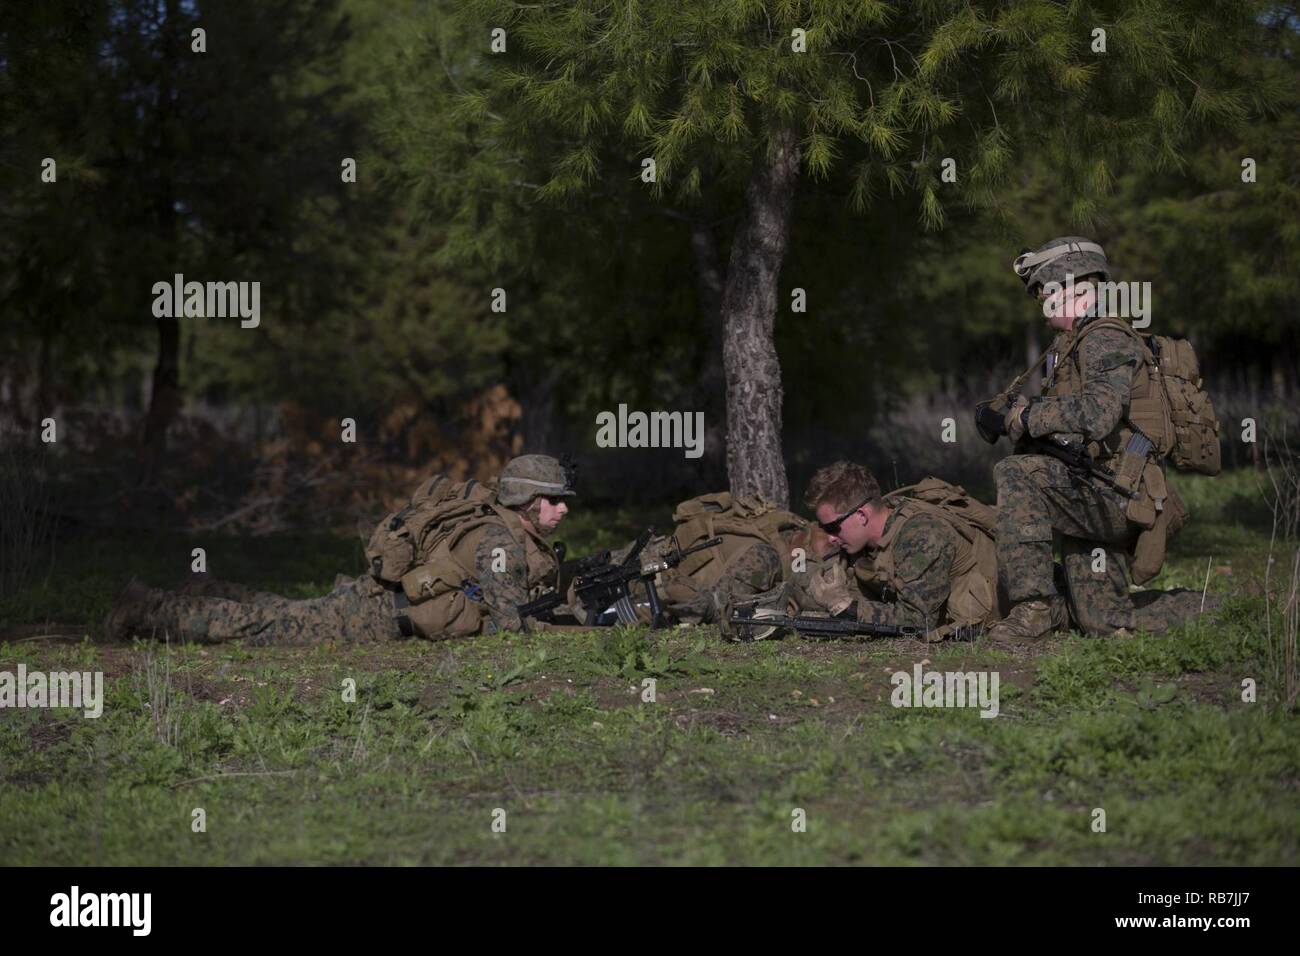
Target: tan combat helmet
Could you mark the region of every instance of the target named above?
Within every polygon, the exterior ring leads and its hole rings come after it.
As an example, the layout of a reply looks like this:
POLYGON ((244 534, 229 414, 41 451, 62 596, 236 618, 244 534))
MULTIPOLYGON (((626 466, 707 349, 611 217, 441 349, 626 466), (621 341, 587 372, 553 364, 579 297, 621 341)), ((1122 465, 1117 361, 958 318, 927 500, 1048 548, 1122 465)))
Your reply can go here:
POLYGON ((498 482, 497 501, 505 507, 517 507, 525 505, 536 496, 575 496, 577 492, 573 488, 573 470, 553 457, 533 454, 520 456, 512 459, 505 465, 498 482))
POLYGON ((1100 274, 1104 280, 1109 280, 1110 274, 1108 263, 1104 250, 1098 243, 1082 237, 1068 236, 1053 239, 1036 250, 1023 252, 1013 263, 1013 269, 1025 284, 1030 296, 1036 295, 1039 287, 1049 282, 1065 283, 1068 273, 1077 281, 1088 275, 1100 274))

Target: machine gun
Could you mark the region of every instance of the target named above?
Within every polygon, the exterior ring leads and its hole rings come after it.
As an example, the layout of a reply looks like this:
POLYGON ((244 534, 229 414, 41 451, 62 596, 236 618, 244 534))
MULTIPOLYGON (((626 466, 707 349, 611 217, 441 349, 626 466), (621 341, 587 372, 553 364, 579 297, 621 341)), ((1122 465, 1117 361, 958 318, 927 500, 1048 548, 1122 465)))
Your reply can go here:
POLYGON ((571 580, 576 597, 584 610, 586 626, 600 626, 614 622, 606 616, 612 611, 618 623, 629 625, 639 623, 631 593, 631 584, 638 579, 644 583, 651 612, 651 627, 656 630, 665 623, 662 607, 653 579, 660 572, 675 567, 688 556, 722 543, 722 537, 714 537, 686 549, 681 548, 676 535, 672 537, 673 549, 661 558, 642 560, 642 554, 653 536, 652 527, 638 537, 624 559, 618 563, 612 562, 610 550, 562 564, 560 580, 555 590, 518 608, 521 617, 540 617, 564 603, 571 580))
MULTIPOLYGON (((728 619, 737 640, 746 641, 761 639, 780 629, 791 629, 804 636, 822 639, 843 639, 857 637, 924 637, 925 629, 917 626, 864 623, 856 619, 856 606, 852 605, 839 616, 788 615, 769 608, 747 607, 734 610, 728 619)), ((953 640, 975 640, 981 629, 974 625, 964 625, 956 628, 949 637, 953 640)))

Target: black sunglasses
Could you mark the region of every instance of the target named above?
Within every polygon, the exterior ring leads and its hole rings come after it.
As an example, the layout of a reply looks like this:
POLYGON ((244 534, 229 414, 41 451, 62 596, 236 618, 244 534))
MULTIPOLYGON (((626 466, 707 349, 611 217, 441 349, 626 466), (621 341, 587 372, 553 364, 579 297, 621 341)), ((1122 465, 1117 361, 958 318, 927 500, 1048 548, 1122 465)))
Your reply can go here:
POLYGON ((869 496, 860 503, 847 511, 842 515, 830 522, 817 522, 820 528, 829 535, 839 535, 842 523, 872 500, 875 496, 869 496))

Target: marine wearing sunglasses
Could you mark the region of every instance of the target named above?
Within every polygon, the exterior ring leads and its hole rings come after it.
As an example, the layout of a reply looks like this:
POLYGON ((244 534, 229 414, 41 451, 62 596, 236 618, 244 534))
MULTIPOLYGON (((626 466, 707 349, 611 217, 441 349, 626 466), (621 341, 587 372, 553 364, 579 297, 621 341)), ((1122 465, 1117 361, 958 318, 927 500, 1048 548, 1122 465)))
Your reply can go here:
POLYGON ((865 548, 878 546, 891 510, 884 502, 877 483, 867 470, 846 462, 839 462, 818 473, 832 479, 819 483, 816 476, 804 502, 814 510, 818 525, 832 543, 839 546, 849 555, 857 554, 865 548), (861 497, 857 504, 845 511, 841 511, 846 491, 861 497))
POLYGON ((858 504, 841 515, 829 521, 824 521, 818 520, 818 524, 825 533, 830 536, 838 536, 844 522, 871 502, 872 497, 868 497, 858 504))

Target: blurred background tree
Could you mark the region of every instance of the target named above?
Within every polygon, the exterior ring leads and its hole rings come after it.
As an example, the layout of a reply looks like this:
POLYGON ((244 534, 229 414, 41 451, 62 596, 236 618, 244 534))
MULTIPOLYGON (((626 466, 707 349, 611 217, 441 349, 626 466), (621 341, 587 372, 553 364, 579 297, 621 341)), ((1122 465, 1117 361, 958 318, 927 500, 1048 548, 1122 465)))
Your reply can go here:
MULTIPOLYGON (((485 474, 520 449, 576 452, 592 498, 675 498, 728 484, 722 307, 749 180, 775 117, 800 116, 800 171, 770 317, 782 397, 775 450, 795 487, 821 459, 864 457, 891 483, 964 466, 934 444, 941 416, 966 421, 969 402, 1027 363, 1047 336, 1008 264, 1021 247, 1080 230, 1105 243, 1120 278, 1152 282, 1154 328, 1193 336, 1221 406, 1240 410, 1295 397, 1298 259, 1296 12, 1292 4, 1211 3, 1190 12, 1164 3, 838 4, 641 3, 627 9, 578 2, 538 8, 444 0, 273 0, 249 6, 185 0, 58 0, 10 8, 0 28, 0 416, 10 437, 32 442, 45 415, 75 423, 58 451, 72 471, 117 457, 132 464, 95 482, 148 483, 178 501, 195 482, 251 471, 282 447, 336 446, 340 419, 356 419, 362 454, 403 468, 349 480, 393 485, 435 466, 485 474), (618 406, 706 412, 705 458, 593 447, 595 413, 618 406), (254 331, 224 319, 155 320, 151 286, 179 272, 194 280, 261 280, 263 323, 254 331), (792 59, 789 26, 807 21, 809 52, 792 59), (659 158, 657 190, 639 180, 642 157, 659 158), (488 54, 492 26, 507 27, 507 53, 488 54), (940 182, 941 158, 958 157, 958 184, 940 182), (1088 48, 1093 25, 1108 29, 1104 59, 1088 48), (340 182, 342 158, 358 159, 358 183, 340 182), (58 160, 58 184, 40 181, 43 157, 58 160), (789 311, 792 288, 806 289, 808 312, 789 311), (190 51, 194 27, 206 30, 207 53, 190 51), (1242 183, 1244 158, 1256 160, 1258 182, 1242 183), (490 309, 495 288, 506 290, 507 312, 490 309), (769 97, 747 100, 762 77, 769 97)), ((344 473, 362 460, 341 455, 329 467, 344 473)))

